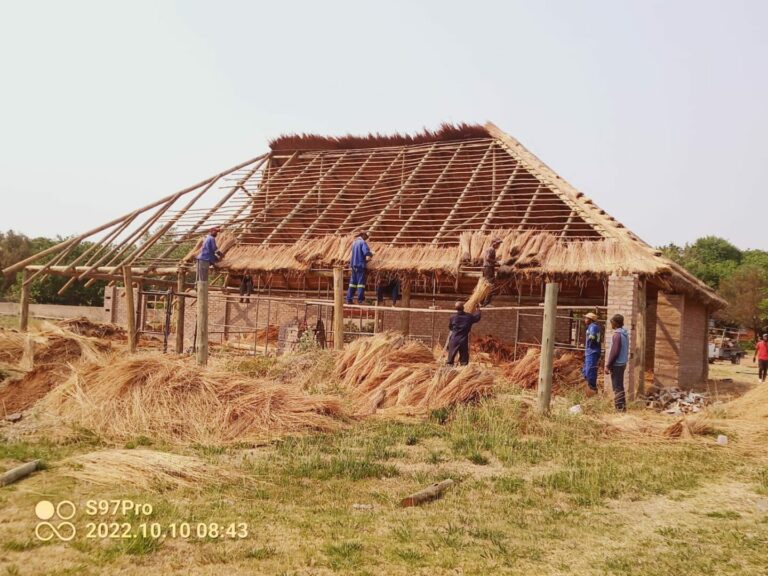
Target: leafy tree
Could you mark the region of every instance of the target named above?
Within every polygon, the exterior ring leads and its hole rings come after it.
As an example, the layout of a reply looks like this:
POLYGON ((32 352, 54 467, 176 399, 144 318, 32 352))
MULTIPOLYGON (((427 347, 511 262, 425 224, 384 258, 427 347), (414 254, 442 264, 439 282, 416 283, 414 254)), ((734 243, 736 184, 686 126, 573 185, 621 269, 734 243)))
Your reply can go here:
POLYGON ((741 266, 729 277, 722 281, 720 293, 729 303, 728 307, 720 313, 721 317, 728 321, 753 329, 758 335, 765 325, 768 318, 768 267, 752 264, 746 264, 741 266))
POLYGON ((684 267, 711 287, 717 289, 723 279, 731 276, 741 263, 743 258, 743 253, 735 246, 726 240, 715 236, 707 236, 699 239, 692 244, 686 244, 683 248, 674 244, 670 244, 661 248, 663 254, 684 267))

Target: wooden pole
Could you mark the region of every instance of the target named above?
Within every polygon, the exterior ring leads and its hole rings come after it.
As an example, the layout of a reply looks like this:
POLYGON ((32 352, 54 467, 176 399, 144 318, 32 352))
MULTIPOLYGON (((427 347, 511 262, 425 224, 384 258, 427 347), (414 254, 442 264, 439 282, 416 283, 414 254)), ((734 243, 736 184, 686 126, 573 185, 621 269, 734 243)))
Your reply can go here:
POLYGON ((24 268, 22 274, 21 295, 20 300, 19 327, 20 331, 25 332, 28 330, 29 308, 30 290, 30 285, 27 281, 29 273, 27 268, 24 268))
POLYGON ((39 460, 35 460, 14 468, 6 472, 0 476, 0 486, 5 486, 25 477, 38 469, 41 461, 39 460))
POLYGON ((184 337, 185 315, 185 310, 186 298, 181 295, 185 293, 185 282, 186 272, 182 269, 180 269, 177 276, 177 284, 176 289, 177 295, 176 299, 177 305, 177 309, 175 347, 175 354, 182 354, 184 349, 184 337))
POLYGON ((200 279, 198 272, 197 286, 197 333, 198 337, 197 356, 197 361, 198 365, 207 365, 208 357, 208 281, 200 279))
POLYGON ((417 506, 427 502, 440 498, 445 490, 446 490, 454 485, 454 481, 451 479, 447 479, 440 482, 435 483, 401 500, 401 507, 408 507, 417 506))
POLYGON ((634 338, 634 378, 630 380, 629 399, 634 400, 638 394, 644 394, 645 363, 646 349, 647 315, 646 311, 647 303, 646 279, 638 279, 637 302, 637 311, 634 338))
POLYGON ((538 408, 540 413, 545 414, 549 412, 550 406, 552 384, 557 305, 559 285, 553 282, 546 283, 545 296, 541 348, 540 369, 538 387, 538 408))
POLYGON ((135 322, 136 318, 136 314, 134 302, 132 271, 130 265, 123 268, 123 273, 125 289, 126 311, 126 316, 129 346, 129 351, 133 354, 136 350, 136 327, 135 322))
POLYGON ((410 332, 410 309, 409 311, 411 300, 411 283, 410 279, 406 279, 403 284, 402 304, 406 311, 402 312, 400 320, 401 328, 402 333, 407 336, 410 332))
POLYGON ((343 307, 344 303, 343 268, 336 266, 333 270, 334 309, 334 350, 343 350, 344 328, 343 307))

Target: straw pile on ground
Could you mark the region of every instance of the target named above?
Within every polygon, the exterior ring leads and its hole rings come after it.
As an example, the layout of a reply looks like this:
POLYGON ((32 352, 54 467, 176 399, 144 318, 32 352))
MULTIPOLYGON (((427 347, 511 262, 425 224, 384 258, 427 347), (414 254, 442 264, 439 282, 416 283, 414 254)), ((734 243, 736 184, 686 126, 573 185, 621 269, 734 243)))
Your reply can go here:
POLYGON ((343 406, 338 398, 322 395, 308 395, 293 387, 245 377, 214 368, 200 368, 182 359, 170 358, 159 353, 124 357, 105 357, 75 366, 69 379, 46 396, 39 404, 44 422, 48 422, 54 430, 61 427, 61 423, 89 429, 107 438, 126 440, 142 435, 166 440, 206 444, 261 439, 275 433, 305 430, 330 430, 338 428, 343 406))
POLYGON ((492 336, 484 335, 473 339, 472 344, 473 354, 478 352, 487 354, 489 360, 496 364, 508 363, 514 361, 514 347, 503 342, 492 336))
MULTIPOLYGON (((557 394, 569 390, 577 389, 585 383, 581 372, 582 366, 582 359, 573 353, 556 349, 553 365, 553 376, 552 393, 557 394)), ((529 348, 525 355, 518 361, 503 367, 505 377, 513 384, 525 389, 535 389, 538 383, 541 355, 539 348, 529 348)))
POLYGON ((620 414, 601 420, 605 425, 604 433, 609 436, 618 435, 651 441, 666 440, 691 439, 697 436, 710 434, 714 430, 710 417, 701 414, 683 417, 668 425, 668 418, 646 414, 642 417, 631 414, 620 414))
POLYGON ((196 486, 224 479, 228 475, 224 471, 193 457, 145 449, 126 450, 122 449, 98 451, 72 457, 62 462, 64 476, 103 486, 114 485, 124 487, 128 485, 142 490, 159 491, 172 488, 196 486))
POLYGON ((127 338, 127 334, 125 329, 118 325, 110 323, 99 323, 93 322, 85 317, 79 317, 57 321, 56 325, 73 333, 94 338, 123 339, 127 338))
POLYGON ((5 361, 16 365, 19 377, 7 380, 0 384, 0 414, 5 415, 26 410, 56 386, 65 381, 70 373, 70 364, 81 359, 97 359, 103 351, 109 350, 109 345, 92 338, 82 336, 46 323, 43 332, 24 334, 13 331, 0 331, 0 355, 5 361))
POLYGON ((337 363, 336 375, 349 391, 357 415, 369 415, 384 410, 394 409, 415 414, 423 414, 435 409, 473 401, 493 393, 494 379, 490 372, 475 365, 455 369, 437 365, 432 352, 423 344, 406 340, 403 336, 393 333, 383 333, 373 337, 358 339, 346 348, 337 363))

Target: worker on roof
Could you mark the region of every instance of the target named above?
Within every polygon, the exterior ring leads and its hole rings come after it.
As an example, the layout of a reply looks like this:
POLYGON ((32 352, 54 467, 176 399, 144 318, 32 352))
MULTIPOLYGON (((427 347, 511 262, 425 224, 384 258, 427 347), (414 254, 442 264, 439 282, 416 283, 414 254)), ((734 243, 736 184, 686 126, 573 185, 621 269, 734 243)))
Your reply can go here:
POLYGON ((584 363, 582 373, 591 391, 597 392, 597 388, 598 366, 601 353, 601 328, 597 321, 599 317, 595 314, 591 312, 584 315, 584 323, 586 327, 585 352, 584 363))
POLYGON ((363 231, 358 233, 352 244, 350 263, 351 273, 350 282, 346 298, 346 304, 352 304, 355 292, 357 292, 358 303, 363 304, 365 300, 365 289, 367 262, 374 256, 367 243, 368 234, 363 231))
POLYGON ((483 277, 491 285, 491 289, 486 297, 481 304, 481 306, 486 307, 490 305, 493 295, 493 287, 496 277, 496 270, 498 266, 497 259, 497 251, 503 242, 498 238, 494 238, 484 254, 483 259, 483 277))
POLYGON ((396 306, 400 293, 400 282, 398 277, 394 274, 392 274, 379 278, 376 289, 377 301, 379 305, 383 304, 386 295, 391 296, 392 306, 396 306))
POLYGON ((758 360, 758 377, 761 382, 765 383, 768 370, 768 333, 764 333, 760 341, 757 342, 753 361, 758 360))
POLYGON ((458 301, 455 304, 456 313, 450 316, 449 325, 450 335, 448 343, 448 358, 447 365, 452 366, 458 353, 460 365, 467 365, 469 361, 469 336, 472 326, 481 320, 481 312, 479 310, 472 314, 464 311, 464 302, 458 301))
POLYGON ((220 231, 219 227, 215 226, 210 229, 203 243, 200 251, 197 257, 197 280, 207 282, 209 268, 222 258, 223 254, 219 250, 216 243, 216 237, 220 231))
POLYGON ((616 410, 620 412, 626 411, 624 383, 624 376, 629 357, 629 335, 627 331, 624 327, 624 317, 620 314, 615 314, 610 321, 613 332, 610 351, 609 351, 605 369, 605 373, 611 376, 612 387, 614 394, 614 401, 616 410))

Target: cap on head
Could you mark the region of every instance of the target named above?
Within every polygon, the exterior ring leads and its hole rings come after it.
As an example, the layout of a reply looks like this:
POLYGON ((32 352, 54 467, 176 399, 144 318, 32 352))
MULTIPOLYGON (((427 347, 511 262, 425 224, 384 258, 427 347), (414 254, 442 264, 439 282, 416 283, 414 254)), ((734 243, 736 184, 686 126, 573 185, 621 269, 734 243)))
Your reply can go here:
POLYGON ((496 237, 492 239, 491 244, 493 246, 499 246, 502 244, 502 240, 500 238, 496 237))
POLYGON ((584 318, 594 321, 596 321, 598 320, 598 316, 594 313, 590 312, 586 314, 585 313, 584 318))
POLYGON ((764 333, 762 337, 764 339, 768 339, 768 333, 764 333))
POLYGON ((216 226, 213 226, 209 231, 210 234, 217 234, 219 231, 220 233, 220 227, 216 226))
POLYGON ((464 311, 464 303, 460 301, 456 301, 454 305, 455 309, 458 311, 464 311))

